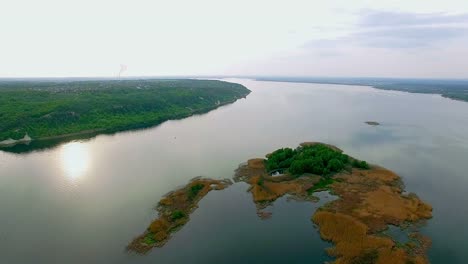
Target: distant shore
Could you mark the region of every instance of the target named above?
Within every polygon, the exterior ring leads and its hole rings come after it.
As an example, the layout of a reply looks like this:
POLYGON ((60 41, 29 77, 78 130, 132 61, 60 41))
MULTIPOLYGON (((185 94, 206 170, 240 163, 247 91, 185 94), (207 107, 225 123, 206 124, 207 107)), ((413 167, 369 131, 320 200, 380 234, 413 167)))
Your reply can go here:
POLYGON ((391 78, 357 78, 321 77, 260 77, 255 80, 262 81, 282 82, 303 83, 330 84, 343 85, 367 86, 382 90, 391 90, 411 93, 432 94, 437 94, 453 100, 468 102, 468 80, 453 80, 431 79, 413 79, 391 78))

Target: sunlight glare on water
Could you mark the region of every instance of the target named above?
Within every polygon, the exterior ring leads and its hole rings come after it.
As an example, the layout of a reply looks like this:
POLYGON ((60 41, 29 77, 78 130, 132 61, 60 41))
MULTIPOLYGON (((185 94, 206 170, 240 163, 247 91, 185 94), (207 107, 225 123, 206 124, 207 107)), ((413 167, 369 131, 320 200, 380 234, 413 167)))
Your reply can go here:
POLYGON ((77 142, 72 142, 62 146, 60 152, 61 166, 67 178, 74 181, 80 178, 85 174, 89 167, 90 163, 90 154, 88 148, 83 143, 77 142))

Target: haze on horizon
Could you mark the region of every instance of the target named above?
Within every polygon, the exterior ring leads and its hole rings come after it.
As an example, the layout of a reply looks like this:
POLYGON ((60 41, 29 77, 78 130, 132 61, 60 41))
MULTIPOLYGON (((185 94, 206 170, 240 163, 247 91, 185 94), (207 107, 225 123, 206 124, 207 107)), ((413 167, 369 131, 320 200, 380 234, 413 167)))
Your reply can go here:
POLYGON ((38 1, 19 0, 3 3, 0 13, 0 32, 2 39, 0 46, 0 77, 116 77, 123 68, 122 76, 208 75, 328 76, 355 76, 441 78, 468 78, 468 0, 427 1, 374 1, 370 0, 313 2, 304 0, 278 1, 221 1, 211 0, 189 1, 139 1, 93 0, 71 1, 48 0, 38 1))

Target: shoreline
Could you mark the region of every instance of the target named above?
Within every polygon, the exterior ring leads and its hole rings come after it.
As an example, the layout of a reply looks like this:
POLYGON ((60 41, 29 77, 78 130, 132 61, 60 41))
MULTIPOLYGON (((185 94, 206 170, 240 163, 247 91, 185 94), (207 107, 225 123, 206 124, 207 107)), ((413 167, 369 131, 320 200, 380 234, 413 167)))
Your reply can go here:
POLYGON ((60 139, 66 139, 71 137, 87 135, 94 135, 89 138, 95 136, 109 134, 120 133, 118 132, 136 131, 142 129, 146 129, 158 126, 167 121, 178 120, 184 119, 193 116, 201 114, 207 113, 218 108, 231 104, 239 100, 247 97, 251 93, 249 92, 243 97, 237 98, 233 100, 222 102, 212 107, 205 108, 194 110, 192 110, 189 114, 180 116, 181 117, 170 118, 160 121, 152 123, 144 124, 146 123, 138 123, 132 124, 122 128, 101 128, 85 130, 71 133, 37 138, 32 138, 27 134, 21 139, 15 140, 10 138, 2 141, 0 141, 0 150, 6 150, 17 145, 28 145, 33 142, 43 142, 55 140, 60 139))
POLYGON ((307 84, 325 84, 334 85, 355 86, 359 86, 368 87, 379 90, 388 91, 394 91, 413 94, 437 95, 443 98, 449 99, 455 101, 463 102, 468 103, 468 99, 465 99, 457 97, 451 96, 451 94, 445 94, 439 91, 438 92, 430 91, 414 91, 395 88, 391 88, 383 87, 373 84, 365 84, 361 83, 357 84, 351 83, 328 82, 297 80, 270 79, 266 78, 265 79, 261 78, 254 78, 253 80, 257 81, 270 82, 298 83, 307 84))

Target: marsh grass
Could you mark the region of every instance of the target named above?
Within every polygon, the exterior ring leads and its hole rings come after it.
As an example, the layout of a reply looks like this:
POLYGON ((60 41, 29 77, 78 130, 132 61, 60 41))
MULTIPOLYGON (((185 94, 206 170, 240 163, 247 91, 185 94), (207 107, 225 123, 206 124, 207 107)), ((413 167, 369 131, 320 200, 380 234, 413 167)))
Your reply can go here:
POLYGON ((317 191, 326 190, 330 189, 329 188, 329 185, 332 184, 338 180, 336 180, 330 177, 322 177, 319 182, 315 184, 310 188, 306 192, 310 195, 317 191))

